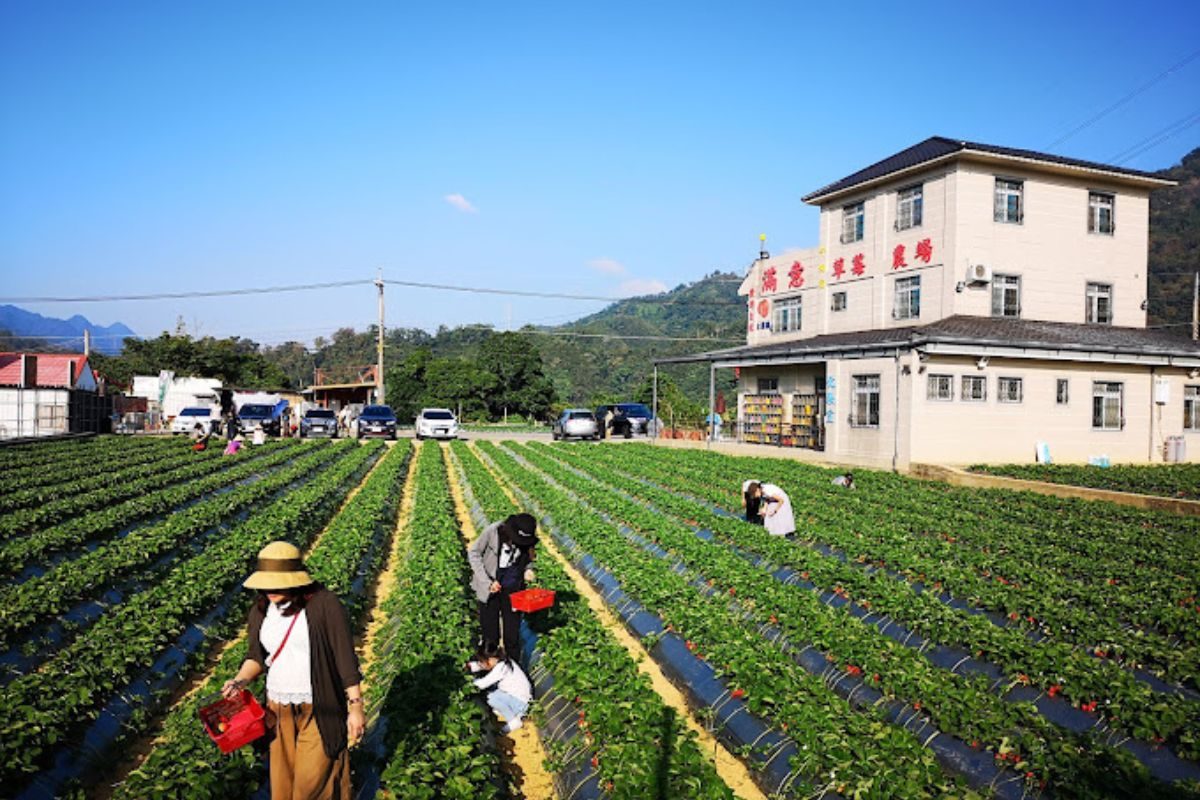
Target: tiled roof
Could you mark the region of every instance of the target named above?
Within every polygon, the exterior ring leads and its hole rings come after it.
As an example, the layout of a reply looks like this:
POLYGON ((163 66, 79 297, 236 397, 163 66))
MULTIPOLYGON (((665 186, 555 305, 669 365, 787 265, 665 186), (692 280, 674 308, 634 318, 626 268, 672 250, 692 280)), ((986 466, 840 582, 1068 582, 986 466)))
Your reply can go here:
POLYGON ((812 202, 818 198, 837 193, 891 174, 959 152, 972 151, 1107 172, 1127 176, 1166 182, 1161 175, 1116 166, 1033 151, 951 139, 944 137, 934 136, 802 197, 805 202, 812 202))
MULTIPOLYGON (((30 353, 24 355, 37 356, 37 386, 50 388, 59 387, 66 388, 75 385, 87 364, 87 357, 83 354, 42 354, 30 353), (75 370, 73 375, 68 373, 71 360, 75 360, 75 370)), ((21 353, 5 352, 0 354, 0 386, 18 386, 21 382, 21 353)))
POLYGON ((728 349, 693 355, 662 359, 656 363, 670 363, 747 360, 752 361, 774 358, 800 357, 828 353, 886 348, 907 348, 929 343, 967 344, 971 345, 1064 350, 1135 355, 1167 355, 1200 358, 1200 343, 1157 329, 1135 328, 1029 320, 956 315, 926 325, 822 335, 806 339, 728 349))

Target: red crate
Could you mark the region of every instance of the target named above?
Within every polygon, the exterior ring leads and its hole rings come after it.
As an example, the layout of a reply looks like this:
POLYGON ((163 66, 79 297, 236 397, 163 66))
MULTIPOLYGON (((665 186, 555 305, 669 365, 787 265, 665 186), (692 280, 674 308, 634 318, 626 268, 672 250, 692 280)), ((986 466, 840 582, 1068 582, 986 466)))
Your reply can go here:
POLYGON ((207 732, 223 753, 227 754, 265 735, 264 710, 250 691, 244 688, 238 696, 227 698, 219 694, 208 697, 197 712, 207 732))
POLYGON ((551 607, 554 603, 555 592, 551 590, 533 588, 510 594, 512 608, 519 611, 532 612, 551 607))

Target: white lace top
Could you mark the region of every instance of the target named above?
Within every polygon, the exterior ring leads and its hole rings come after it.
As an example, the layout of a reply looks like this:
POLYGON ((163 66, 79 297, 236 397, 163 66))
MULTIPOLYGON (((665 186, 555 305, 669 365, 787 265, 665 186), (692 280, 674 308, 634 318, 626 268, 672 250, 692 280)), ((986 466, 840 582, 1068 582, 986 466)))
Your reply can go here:
POLYGON ((278 649, 293 620, 297 620, 283 650, 268 669, 266 684, 268 700, 280 703, 295 704, 312 703, 313 697, 311 678, 310 641, 306 610, 293 617, 283 617, 283 609, 269 602, 260 633, 260 641, 269 658, 278 649))

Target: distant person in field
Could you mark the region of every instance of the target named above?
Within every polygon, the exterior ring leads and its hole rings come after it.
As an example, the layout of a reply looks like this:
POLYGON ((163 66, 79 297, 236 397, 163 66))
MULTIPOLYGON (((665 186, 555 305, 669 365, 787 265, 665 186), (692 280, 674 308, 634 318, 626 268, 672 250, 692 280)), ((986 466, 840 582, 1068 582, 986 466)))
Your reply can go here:
POLYGON ((238 429, 236 412, 231 408, 229 411, 225 421, 225 426, 226 438, 232 441, 238 434, 238 429))
POLYGON ((224 456, 236 455, 243 446, 243 437, 239 434, 229 440, 223 453, 224 456))
POLYGON ((255 446, 257 446, 265 444, 266 434, 261 424, 257 424, 254 429, 252 441, 255 446))
POLYGON ((764 525, 761 483, 753 480, 743 481, 742 489, 743 495, 743 505, 745 512, 745 520, 756 525, 764 525))
POLYGON ((269 771, 271 800, 350 800, 352 795, 348 747, 361 739, 366 725, 361 688, 361 674, 346 611, 337 596, 312 579, 304 567, 298 547, 278 540, 259 551, 257 569, 244 583, 258 594, 249 614, 247 657, 235 677, 225 683, 222 690, 226 697, 236 696, 252 681, 265 672, 267 705, 276 716, 275 736, 270 742, 269 771))
POLYGON ((488 674, 473 680, 477 689, 490 690, 487 696, 488 705, 505 720, 501 733, 508 734, 523 727, 523 718, 527 712, 532 698, 532 687, 528 678, 519 665, 507 655, 506 651, 495 642, 485 642, 474 661, 468 663, 468 668, 472 673, 484 672, 488 674))
POLYGON ((847 472, 832 479, 832 485, 843 487, 850 490, 856 489, 854 478, 851 472, 847 472))
POLYGON ((506 653, 519 653, 519 613, 511 607, 511 594, 526 589, 526 584, 534 580, 532 564, 536 557, 534 550, 536 543, 536 519, 531 515, 523 513, 512 515, 485 528, 468 550, 468 558, 472 571, 471 586, 477 598, 482 636, 480 642, 502 642, 506 653))
POLYGON ((337 415, 338 425, 340 434, 344 436, 349 435, 350 411, 349 406, 343 406, 339 411, 337 415))
POLYGON ((743 483, 744 498, 747 508, 747 519, 751 521, 749 513, 751 503, 757 500, 759 504, 756 510, 761 516, 762 524, 771 535, 794 538, 795 532, 794 512, 788 495, 777 485, 765 482, 747 481, 743 483))
POLYGON ((193 443, 193 451, 200 452, 206 450, 211 433, 205 431, 202 425, 198 423, 194 427, 191 436, 193 443))

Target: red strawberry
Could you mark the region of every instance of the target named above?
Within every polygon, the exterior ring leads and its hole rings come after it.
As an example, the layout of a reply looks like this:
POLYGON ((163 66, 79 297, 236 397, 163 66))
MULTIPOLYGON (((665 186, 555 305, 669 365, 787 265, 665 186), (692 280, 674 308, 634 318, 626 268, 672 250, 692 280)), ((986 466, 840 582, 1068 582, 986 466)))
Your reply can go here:
POLYGON ((740 699, 745 697, 745 692, 742 688, 737 688, 731 694, 732 698, 736 699, 740 699))
POLYGON ((694 651, 696 646, 695 643, 690 640, 685 642, 685 645, 689 651, 694 651))
POLYGON ((593 769, 598 768, 599 766, 599 760, 598 756, 594 755, 591 760, 591 765, 593 769))

